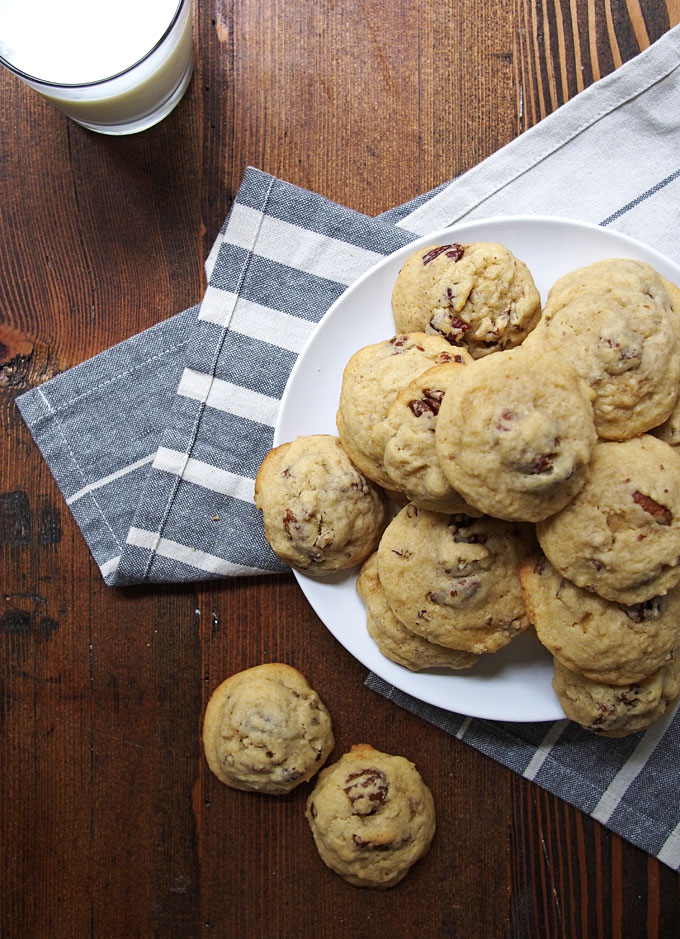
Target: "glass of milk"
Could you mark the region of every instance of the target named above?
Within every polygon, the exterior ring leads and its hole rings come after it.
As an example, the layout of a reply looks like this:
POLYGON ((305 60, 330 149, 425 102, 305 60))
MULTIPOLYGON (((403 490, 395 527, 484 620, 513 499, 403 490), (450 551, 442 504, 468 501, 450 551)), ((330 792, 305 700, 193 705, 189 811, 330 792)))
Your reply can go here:
POLYGON ((71 118, 88 129, 107 134, 120 135, 140 132, 159 122, 178 104, 190 81, 194 62, 191 17, 191 0, 0 0, 0 62, 71 118))

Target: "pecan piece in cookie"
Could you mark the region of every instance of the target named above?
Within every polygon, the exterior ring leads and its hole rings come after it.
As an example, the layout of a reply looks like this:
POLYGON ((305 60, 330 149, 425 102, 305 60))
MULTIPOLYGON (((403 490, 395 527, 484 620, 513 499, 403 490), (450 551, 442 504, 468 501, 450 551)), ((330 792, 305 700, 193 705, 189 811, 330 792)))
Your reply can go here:
POLYGON ((358 744, 331 766, 321 772, 314 790, 308 799, 306 815, 320 856, 327 865, 352 885, 385 889, 399 882, 415 862, 428 851, 435 829, 434 803, 431 794, 414 765, 404 757, 383 753, 366 744, 358 744))
POLYGON ((638 505, 646 512, 654 517, 661 525, 670 525, 673 519, 672 514, 667 508, 652 498, 636 490, 633 494, 633 501, 638 505))
POLYGON ((438 246, 431 249, 424 254, 422 260, 423 265, 427 265, 442 255, 455 262, 459 261, 463 257, 464 251, 464 246, 457 243, 446 245, 438 246))
POLYGON ((388 791, 387 779, 384 773, 374 768, 367 768, 352 773, 347 776, 344 790, 352 806, 353 814, 364 816, 373 814, 387 797, 388 791))

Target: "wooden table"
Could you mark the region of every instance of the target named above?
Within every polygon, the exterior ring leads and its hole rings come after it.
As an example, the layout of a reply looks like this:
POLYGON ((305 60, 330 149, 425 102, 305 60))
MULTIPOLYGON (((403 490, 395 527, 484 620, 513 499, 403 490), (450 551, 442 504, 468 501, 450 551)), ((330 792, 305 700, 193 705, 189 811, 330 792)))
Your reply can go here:
POLYGON ((105 585, 13 402, 18 393, 200 300, 204 284, 203 263, 248 163, 370 214, 389 208, 469 168, 645 47, 680 19, 679 0, 457 0, 412 3, 287 0, 233 3, 196 0, 194 12, 197 66, 187 97, 166 121, 142 135, 118 139, 91 134, 69 121, 3 70, 0 115, 0 473, 2 798, 0 935, 5 939, 80 937, 375 937, 677 936, 680 929, 680 882, 674 873, 569 806, 365 688, 366 671, 324 630, 290 575, 180 586, 113 589, 105 585), (212 688, 233 671, 275 659, 301 668, 334 715, 337 756, 359 740, 413 758, 436 796, 439 828, 431 851, 392 892, 363 891, 349 886, 320 863, 303 812, 308 785, 281 799, 238 792, 221 785, 206 768, 200 743, 201 716, 212 688))

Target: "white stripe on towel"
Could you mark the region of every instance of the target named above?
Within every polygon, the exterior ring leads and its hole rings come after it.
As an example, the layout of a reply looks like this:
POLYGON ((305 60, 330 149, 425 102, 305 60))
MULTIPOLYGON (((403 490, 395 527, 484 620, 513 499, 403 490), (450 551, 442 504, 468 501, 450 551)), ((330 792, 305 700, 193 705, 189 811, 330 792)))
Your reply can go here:
POLYGON ((537 748, 522 774, 527 780, 533 780, 542 766, 557 740, 562 733, 569 722, 566 720, 561 720, 554 723, 550 728, 537 748))
POLYGON ((594 818, 604 824, 608 822, 627 790, 645 766, 647 761, 652 754, 673 718, 674 714, 673 709, 663 720, 651 726, 645 733, 631 755, 616 774, 609 785, 605 790, 591 813, 594 818))
MULTIPOLYGON (((128 533, 127 540, 129 544, 147 549, 162 557, 180 562, 205 572, 221 575, 230 575, 251 574, 255 572, 260 572, 260 568, 253 568, 229 562, 222 558, 166 538, 159 538, 158 533, 132 527, 128 533)), ((263 569, 261 573, 269 573, 263 569)))
POLYGON ((225 241, 249 251, 253 250, 252 231, 260 225, 257 241, 256 254, 267 259, 334 282, 350 285, 363 273, 382 259, 383 255, 290 223, 269 215, 264 216, 257 210, 235 202, 232 208, 225 241))
POLYGON ((657 856, 659 860, 675 869, 680 865, 680 823, 671 831, 667 838, 657 856))
POLYGON ((185 397, 204 402, 210 407, 273 427, 275 426, 280 403, 278 399, 248 389, 194 370, 189 368, 185 368, 180 381, 177 393, 185 397))
POLYGON ((254 479, 232 473, 214 466, 209 463, 193 458, 188 458, 183 452, 160 446, 153 463, 154 468, 179 476, 185 480, 209 490, 229 495, 250 503, 254 503, 254 479))
POLYGON ((67 504, 71 505, 87 494, 97 489, 102 487, 115 480, 122 477, 146 464, 150 463, 153 459, 154 455, 150 454, 99 479, 88 484, 76 492, 66 499, 67 504))
POLYGON ((238 297, 234 293, 212 286, 208 286, 199 313, 199 320, 222 326, 229 326, 231 330, 260 341, 293 352, 300 352, 305 342, 316 324, 308 320, 238 297))

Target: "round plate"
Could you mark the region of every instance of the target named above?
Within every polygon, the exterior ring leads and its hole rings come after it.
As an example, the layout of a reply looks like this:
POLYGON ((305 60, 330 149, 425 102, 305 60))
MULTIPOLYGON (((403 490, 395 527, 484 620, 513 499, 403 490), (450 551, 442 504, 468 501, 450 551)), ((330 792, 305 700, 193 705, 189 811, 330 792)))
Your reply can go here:
MULTIPOLYGON (((282 401, 274 439, 275 446, 301 435, 324 433, 337 435, 335 420, 344 368, 354 351, 392 336, 395 330, 391 309, 391 291, 400 267, 420 246, 458 242, 491 241, 504 244, 529 267, 544 303, 550 286, 564 273, 607 257, 626 257, 645 261, 674 283, 680 283, 680 268, 661 254, 619 233, 580 221, 538 216, 497 217, 462 223, 419 239, 385 258, 351 285, 332 306, 307 341, 291 373, 282 401)), ((533 634, 523 634, 499 652, 485 656, 469 671, 428 670, 415 673, 384 658, 366 630, 364 606, 355 592, 356 570, 318 580, 294 573, 304 594, 326 627, 355 658, 384 680, 421 701, 468 716, 515 722, 548 721, 565 717, 552 688, 552 659, 533 634)))

